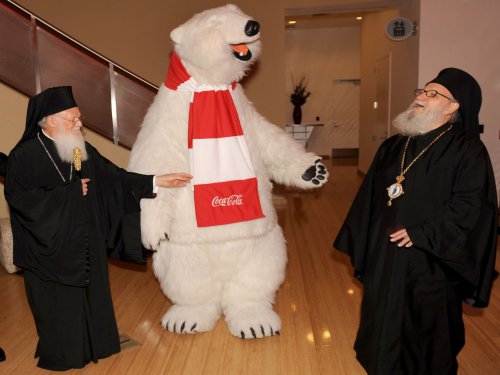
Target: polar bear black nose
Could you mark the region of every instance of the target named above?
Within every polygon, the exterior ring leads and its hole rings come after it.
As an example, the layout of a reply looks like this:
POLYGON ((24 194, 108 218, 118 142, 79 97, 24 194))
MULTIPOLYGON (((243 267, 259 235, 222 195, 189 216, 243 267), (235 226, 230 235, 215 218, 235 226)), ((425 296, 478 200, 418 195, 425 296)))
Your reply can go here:
POLYGON ((247 22, 245 28, 245 34, 248 36, 252 36, 256 35, 259 31, 260 29, 260 25, 257 21, 251 20, 247 22))

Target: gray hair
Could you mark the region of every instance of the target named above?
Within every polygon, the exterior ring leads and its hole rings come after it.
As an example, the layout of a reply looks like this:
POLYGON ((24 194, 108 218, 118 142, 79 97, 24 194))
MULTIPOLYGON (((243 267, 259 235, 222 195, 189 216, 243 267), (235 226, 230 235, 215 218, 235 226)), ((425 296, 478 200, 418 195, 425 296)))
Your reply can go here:
POLYGON ((460 111, 460 106, 456 111, 451 114, 449 121, 449 123, 453 124, 462 121, 462 117, 460 111))
POLYGON ((46 115, 45 117, 44 117, 41 119, 40 120, 38 123, 38 124, 42 129, 45 128, 47 119, 46 115))

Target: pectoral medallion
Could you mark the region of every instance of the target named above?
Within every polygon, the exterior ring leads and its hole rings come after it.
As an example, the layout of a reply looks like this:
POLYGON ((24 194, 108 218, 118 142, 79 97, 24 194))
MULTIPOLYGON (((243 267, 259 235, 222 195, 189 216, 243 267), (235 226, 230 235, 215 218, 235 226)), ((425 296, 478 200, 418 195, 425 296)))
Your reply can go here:
POLYGON ((413 137, 409 136, 404 147, 404 149, 401 161, 401 172, 399 176, 396 176, 396 182, 387 188, 389 199, 387 203, 388 206, 392 206, 392 200, 397 198, 403 194, 404 194, 402 183, 405 179, 404 176, 417 160, 436 142, 447 132, 452 129, 452 123, 448 128, 442 132, 415 157, 409 164, 406 168, 404 168, 406 155, 409 143, 412 138, 413 137))
POLYGON ((395 178, 397 182, 388 187, 387 190, 389 198, 389 200, 387 203, 388 207, 392 205, 392 200, 397 198, 403 194, 404 194, 404 192, 402 184, 403 180, 405 179, 403 175, 400 175, 395 178))

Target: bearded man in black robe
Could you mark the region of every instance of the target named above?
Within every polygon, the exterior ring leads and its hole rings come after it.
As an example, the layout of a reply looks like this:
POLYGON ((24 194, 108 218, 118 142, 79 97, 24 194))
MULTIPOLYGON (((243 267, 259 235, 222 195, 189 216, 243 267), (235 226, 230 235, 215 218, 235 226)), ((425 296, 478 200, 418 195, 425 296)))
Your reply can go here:
POLYGON ((28 106, 26 129, 20 141, 9 155, 5 185, 5 196, 10 209, 14 243, 14 263, 23 269, 27 299, 33 314, 39 339, 35 354, 39 358, 38 366, 45 369, 60 370, 83 367, 89 362, 120 352, 119 337, 110 292, 107 264, 107 251, 118 245, 129 250, 128 245, 117 240, 119 229, 136 234, 136 242, 140 241, 140 231, 124 221, 126 214, 135 210, 141 198, 153 198, 155 189, 162 187, 184 187, 192 176, 183 173, 155 176, 148 176, 128 172, 118 167, 99 154, 97 150, 85 141, 81 132, 82 118, 69 86, 48 89, 30 99, 28 106))
POLYGON ((478 115, 481 103, 481 90, 475 79, 463 70, 447 67, 422 89, 415 90, 416 98, 407 111, 396 117, 393 124, 401 133, 386 140, 378 150, 334 244, 336 248, 350 255, 356 276, 364 283, 360 323, 355 344, 357 359, 369 374, 393 375, 432 374, 456 374, 458 366, 456 357, 464 344, 464 327, 462 317, 462 300, 476 307, 487 307, 493 279, 496 252, 497 204, 495 180, 487 150, 479 138, 478 115))

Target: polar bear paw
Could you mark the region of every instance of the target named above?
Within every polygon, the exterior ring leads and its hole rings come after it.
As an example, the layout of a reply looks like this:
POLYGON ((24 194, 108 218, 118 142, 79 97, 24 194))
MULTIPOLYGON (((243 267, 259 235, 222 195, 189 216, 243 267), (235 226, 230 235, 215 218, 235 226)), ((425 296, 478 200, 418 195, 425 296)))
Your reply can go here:
POLYGON ((232 334, 243 339, 250 339, 261 338, 271 336, 279 336, 281 328, 281 321, 278 315, 270 307, 256 306, 252 306, 252 307, 240 309, 236 311, 229 311, 226 315, 225 319, 232 334))
POLYGON ((320 186, 327 182, 328 177, 328 173, 325 166, 321 163, 319 159, 316 160, 314 165, 311 166, 303 173, 302 178, 305 181, 309 181, 315 185, 320 186))
POLYGON ((141 237, 142 243, 145 248, 153 251, 157 251, 159 249, 161 241, 168 241, 169 237, 167 231, 167 224, 160 218, 153 220, 149 220, 145 213, 141 213, 141 237))
POLYGON ((147 249, 152 251, 156 251, 160 248, 161 241, 165 240, 169 241, 169 237, 168 234, 164 231, 157 231, 157 232, 142 230, 141 234, 141 238, 143 246, 147 249))
POLYGON ((163 328, 170 332, 182 334, 193 334, 201 332, 205 332, 211 330, 220 316, 220 314, 214 306, 207 305, 201 306, 185 306, 173 305, 164 315, 160 323, 163 328))

